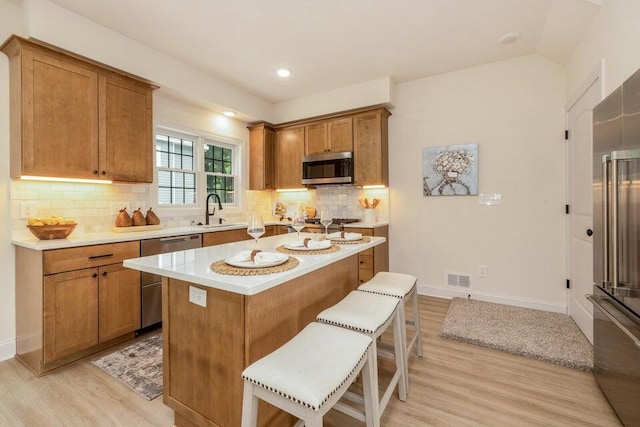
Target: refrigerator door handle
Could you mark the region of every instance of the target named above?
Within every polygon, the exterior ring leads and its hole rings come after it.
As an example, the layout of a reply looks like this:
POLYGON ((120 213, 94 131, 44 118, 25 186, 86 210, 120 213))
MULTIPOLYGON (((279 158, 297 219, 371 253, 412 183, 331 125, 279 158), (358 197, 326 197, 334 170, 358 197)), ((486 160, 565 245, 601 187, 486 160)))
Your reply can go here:
POLYGON ((614 152, 612 152, 611 161, 611 253, 612 257, 611 264, 611 284, 613 289, 617 288, 618 284, 618 228, 618 160, 614 156, 614 152))
POLYGON ((602 174, 603 178, 602 181, 603 203, 603 277, 603 285, 605 285, 610 281, 609 272, 609 264, 608 260, 609 256, 608 252, 609 244, 609 228, 607 223, 609 215, 609 193, 608 164, 610 160, 610 155, 602 155, 602 174))

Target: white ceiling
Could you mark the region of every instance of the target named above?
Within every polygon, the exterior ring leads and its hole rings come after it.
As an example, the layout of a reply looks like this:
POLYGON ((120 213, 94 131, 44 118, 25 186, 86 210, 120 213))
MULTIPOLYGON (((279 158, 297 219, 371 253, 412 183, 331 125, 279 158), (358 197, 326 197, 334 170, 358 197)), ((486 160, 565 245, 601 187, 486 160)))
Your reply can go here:
POLYGON ((597 11, 599 0, 271 0, 244 0, 226 1, 204 0, 50 0, 57 4, 120 33, 198 68, 274 103, 323 92, 353 84, 389 76, 397 83, 532 53, 538 53, 560 63, 565 63, 597 11), (502 34, 514 31, 521 33, 522 37, 512 45, 500 45, 497 40, 502 34), (275 75, 276 68, 289 67, 293 74, 286 82, 275 75))

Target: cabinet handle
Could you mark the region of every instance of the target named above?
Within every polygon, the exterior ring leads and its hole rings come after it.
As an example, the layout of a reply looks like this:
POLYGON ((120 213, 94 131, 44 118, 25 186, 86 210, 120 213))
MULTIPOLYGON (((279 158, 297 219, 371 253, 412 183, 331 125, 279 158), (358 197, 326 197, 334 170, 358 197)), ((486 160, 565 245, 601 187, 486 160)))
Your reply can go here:
POLYGON ((98 277, 97 276, 97 273, 95 273, 91 276, 94 278, 98 277))
POLYGON ((102 275, 102 276, 106 276, 107 274, 107 272, 103 272, 102 275))
POLYGON ((93 174, 97 175, 98 174, 98 170, 93 170, 93 174))
POLYGON ((115 255, 112 253, 110 254, 106 254, 93 256, 89 256, 89 260, 92 260, 104 258, 112 257, 115 255))
POLYGON ((106 175, 106 171, 102 170, 104 171, 101 171, 102 176, 103 175, 106 175))

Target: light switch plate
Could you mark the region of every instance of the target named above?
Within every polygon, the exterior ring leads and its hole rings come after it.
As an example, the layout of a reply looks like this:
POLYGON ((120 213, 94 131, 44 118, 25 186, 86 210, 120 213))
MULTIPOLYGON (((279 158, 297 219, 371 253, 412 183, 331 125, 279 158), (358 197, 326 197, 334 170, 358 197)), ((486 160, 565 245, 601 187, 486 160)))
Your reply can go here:
POLYGON ((31 217, 35 215, 34 203, 30 202, 20 202, 20 218, 22 219, 26 219, 31 217))
POLYGON ((207 291, 202 289, 197 288, 189 285, 189 302, 206 308, 207 298, 207 291))
POLYGON ((501 205, 502 203, 502 198, 501 194, 480 194, 479 199, 479 204, 484 205, 490 206, 494 206, 501 205))

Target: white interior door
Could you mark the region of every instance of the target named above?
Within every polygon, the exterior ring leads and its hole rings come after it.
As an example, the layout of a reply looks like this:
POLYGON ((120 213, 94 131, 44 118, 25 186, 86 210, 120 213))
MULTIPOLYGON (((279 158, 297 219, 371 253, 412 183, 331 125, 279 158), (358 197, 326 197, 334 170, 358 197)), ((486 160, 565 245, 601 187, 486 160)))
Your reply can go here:
POLYGON ((569 313, 590 341, 593 342, 593 326, 592 305, 586 300, 585 295, 592 293, 593 279, 593 256, 592 231, 593 221, 592 172, 593 168, 592 141, 592 126, 593 109, 601 99, 600 77, 597 77, 587 89, 570 108, 568 112, 569 143, 568 148, 568 178, 570 211, 569 216, 569 273, 570 285, 568 307, 569 313))

